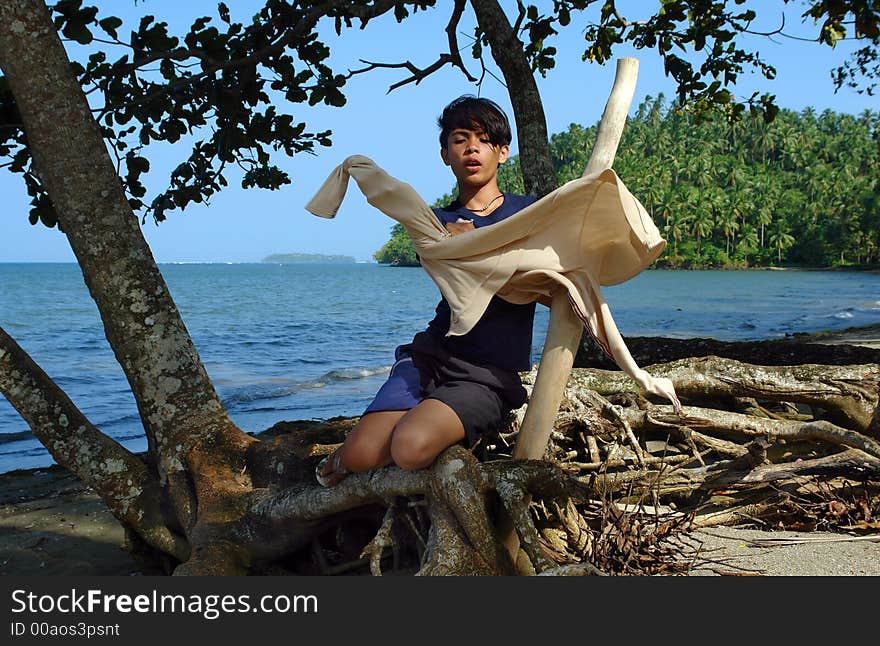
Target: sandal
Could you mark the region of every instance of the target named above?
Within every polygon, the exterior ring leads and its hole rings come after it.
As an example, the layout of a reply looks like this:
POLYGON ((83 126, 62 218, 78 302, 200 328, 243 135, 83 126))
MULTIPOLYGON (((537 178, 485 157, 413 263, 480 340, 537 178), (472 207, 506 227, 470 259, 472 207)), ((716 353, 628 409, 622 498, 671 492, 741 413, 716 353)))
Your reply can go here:
POLYGON ((324 487, 333 487, 351 473, 341 464, 341 455, 338 449, 326 456, 317 464, 315 472, 316 479, 319 484, 324 487), (329 467, 329 472, 325 470, 329 467))

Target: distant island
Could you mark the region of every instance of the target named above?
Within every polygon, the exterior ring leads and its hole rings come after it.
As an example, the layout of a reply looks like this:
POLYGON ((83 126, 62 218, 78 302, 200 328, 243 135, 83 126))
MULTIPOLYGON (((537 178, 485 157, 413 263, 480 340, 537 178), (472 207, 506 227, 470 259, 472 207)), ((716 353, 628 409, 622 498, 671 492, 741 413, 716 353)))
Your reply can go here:
POLYGON ((262 262, 269 263, 293 264, 296 263, 356 263, 355 258, 351 256, 298 253, 288 253, 286 254, 272 254, 262 259, 262 262))

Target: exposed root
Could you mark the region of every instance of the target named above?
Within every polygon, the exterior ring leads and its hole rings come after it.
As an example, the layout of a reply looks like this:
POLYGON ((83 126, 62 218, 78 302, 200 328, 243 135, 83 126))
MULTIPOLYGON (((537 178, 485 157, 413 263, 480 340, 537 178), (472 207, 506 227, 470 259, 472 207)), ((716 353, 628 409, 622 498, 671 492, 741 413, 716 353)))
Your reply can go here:
POLYGON ((384 551, 388 548, 394 546, 392 535, 392 528, 394 520, 394 511, 393 507, 389 507, 386 512, 381 525, 375 536, 364 548, 361 553, 361 558, 369 559, 371 573, 375 576, 382 576, 381 561, 384 551))

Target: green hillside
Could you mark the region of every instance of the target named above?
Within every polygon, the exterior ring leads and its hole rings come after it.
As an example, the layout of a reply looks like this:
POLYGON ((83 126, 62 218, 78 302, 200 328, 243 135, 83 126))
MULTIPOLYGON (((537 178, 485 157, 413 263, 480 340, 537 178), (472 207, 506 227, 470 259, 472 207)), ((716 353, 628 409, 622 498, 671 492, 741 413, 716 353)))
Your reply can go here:
MULTIPOLYGON (((682 268, 717 267, 731 268, 778 265, 801 266, 858 266, 877 263, 880 250, 880 112, 866 111, 856 116, 827 110, 819 114, 809 108, 799 112, 782 109, 771 123, 747 115, 740 121, 729 122, 720 114, 699 120, 667 103, 662 96, 643 101, 627 124, 614 167, 634 195, 646 206, 669 244, 655 266, 682 268)), ((586 164, 597 128, 571 124, 567 131, 551 136, 551 146, 560 185, 579 176, 586 164)), ((391 240, 374 255, 379 263, 413 264, 418 260, 401 225, 394 226, 391 240)), ((513 158, 498 171, 502 191, 523 192, 517 157, 513 158)), ((452 198, 448 194, 436 202, 443 205, 452 198)))

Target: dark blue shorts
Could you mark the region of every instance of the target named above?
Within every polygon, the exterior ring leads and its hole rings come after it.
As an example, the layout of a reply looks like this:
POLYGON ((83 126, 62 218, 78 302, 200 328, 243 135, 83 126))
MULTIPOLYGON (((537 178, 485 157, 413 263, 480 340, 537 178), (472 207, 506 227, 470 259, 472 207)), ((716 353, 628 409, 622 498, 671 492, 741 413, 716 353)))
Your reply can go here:
POLYGON ((401 351, 401 347, 398 347, 395 352, 396 361, 392 367, 388 378, 378 391, 373 400, 364 412, 364 414, 372 412, 385 411, 399 411, 408 410, 414 407, 424 399, 420 382, 420 374, 409 354, 401 351))

